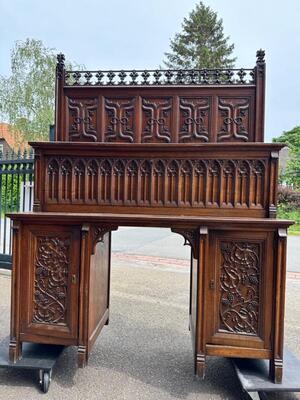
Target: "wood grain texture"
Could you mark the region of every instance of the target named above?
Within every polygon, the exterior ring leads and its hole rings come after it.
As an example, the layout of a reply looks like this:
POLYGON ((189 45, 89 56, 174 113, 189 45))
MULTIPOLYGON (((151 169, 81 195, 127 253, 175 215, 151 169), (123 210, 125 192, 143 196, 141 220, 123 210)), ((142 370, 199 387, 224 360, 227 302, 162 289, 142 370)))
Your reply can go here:
POLYGON ((81 144, 63 145, 52 143, 31 143, 39 156, 36 166, 40 171, 36 185, 38 192, 34 206, 36 211, 86 211, 91 212, 116 210, 114 212, 166 213, 165 209, 175 214, 196 215, 244 216, 261 217, 268 216, 271 210, 273 217, 276 210, 276 198, 277 176, 274 172, 277 167, 278 159, 274 156, 282 146, 278 145, 250 144, 244 145, 236 151, 235 145, 229 144, 225 146, 217 144, 197 145, 166 145, 153 148, 150 155, 148 145, 129 145, 125 146, 96 144, 92 145, 81 144))
MULTIPOLYGON (((206 355, 245 357, 252 351, 252 358, 269 358, 271 362, 270 374, 278 383, 282 370, 283 323, 285 252, 283 233, 292 222, 272 219, 217 218, 205 217, 108 214, 34 213, 12 213, 10 216, 22 234, 22 241, 28 245, 15 247, 15 260, 20 260, 21 283, 19 292, 13 294, 13 309, 14 321, 11 334, 11 359, 15 360, 21 355, 21 342, 26 341, 41 343, 72 344, 78 346, 78 364, 82 367, 86 365, 94 342, 108 319, 109 315, 110 230, 116 230, 119 225, 168 227, 185 237, 192 249, 191 276, 190 327, 194 352, 195 373, 200 377, 204 376, 206 355), (37 261, 47 245, 50 237, 51 248, 56 249, 57 237, 62 243, 63 254, 68 254, 68 274, 79 278, 64 289, 70 293, 63 320, 52 320, 38 321, 32 321, 36 308, 34 279, 37 261), (277 255, 273 257, 275 243, 277 243, 277 255), (46 244, 44 240, 34 238, 47 237, 46 244), (80 249, 81 255, 76 254, 75 249, 80 249), (30 250, 24 254, 25 247, 30 250), (69 245, 73 250, 68 252, 69 245)), ((47 269, 57 270, 55 256, 53 262, 47 265, 47 269)), ((52 289, 49 278, 43 282, 46 290, 48 285, 52 289)))
POLYGON ((63 141, 137 143, 173 143, 222 142, 226 141, 237 142, 246 142, 263 141, 264 121, 265 65, 264 55, 258 52, 256 66, 252 69, 179 70, 133 71, 65 71, 64 56, 59 54, 56 75, 56 94, 55 137, 57 141, 63 141))
POLYGON ((109 318, 111 232, 121 226, 165 227, 183 236, 186 244, 191 245, 191 262, 189 324, 192 338, 195 374, 203 378, 205 374, 206 355, 270 359, 270 376, 274 382, 281 383, 283 367, 283 336, 286 254, 286 230, 292 222, 276 219, 279 144, 263 144, 264 126, 265 70, 264 50, 258 50, 254 69, 172 70, 66 71, 62 54, 58 55, 55 95, 55 143, 31 143, 35 150, 34 212, 8 214, 13 221, 13 258, 11 331, 9 353, 13 363, 22 355, 22 341, 71 345, 78 347, 78 366, 86 366, 94 342, 109 318))

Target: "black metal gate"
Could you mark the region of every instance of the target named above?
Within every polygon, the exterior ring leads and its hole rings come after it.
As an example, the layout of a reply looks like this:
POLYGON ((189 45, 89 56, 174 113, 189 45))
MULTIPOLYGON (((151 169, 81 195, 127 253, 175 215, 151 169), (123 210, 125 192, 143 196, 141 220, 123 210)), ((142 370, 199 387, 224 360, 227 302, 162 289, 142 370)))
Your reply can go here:
POLYGON ((11 268, 11 249, 12 245, 11 240, 11 221, 4 215, 9 212, 24 211, 29 211, 32 209, 33 199, 34 163, 33 156, 33 152, 24 150, 24 152, 0 154, 0 268, 11 268))

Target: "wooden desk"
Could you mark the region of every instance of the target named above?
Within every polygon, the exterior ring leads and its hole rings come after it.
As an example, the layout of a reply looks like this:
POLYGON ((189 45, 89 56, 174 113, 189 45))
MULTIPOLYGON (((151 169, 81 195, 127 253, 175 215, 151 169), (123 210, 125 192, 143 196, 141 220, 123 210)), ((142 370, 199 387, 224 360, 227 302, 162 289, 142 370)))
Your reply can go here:
POLYGON ((50 343, 78 346, 78 362, 81 367, 86 365, 92 346, 103 326, 108 322, 109 314, 110 240, 110 232, 121 226, 167 227, 182 235, 191 247, 190 315, 190 327, 194 352, 194 362, 196 375, 204 377, 205 355, 270 359, 270 376, 276 381, 280 381, 282 374, 282 356, 285 278, 286 230, 292 222, 283 220, 243 218, 223 218, 183 216, 99 213, 95 214, 33 212, 8 215, 13 219, 13 255, 12 312, 10 350, 10 359, 16 361, 21 355, 21 342, 50 343))
POLYGON ((270 359, 270 375, 276 383, 282 379, 282 358, 286 243, 286 229, 292 222, 269 219, 276 216, 277 196, 278 154, 281 144, 263 144, 264 122, 265 63, 263 50, 258 50, 255 68, 237 69, 129 71, 66 71, 62 54, 58 55, 56 70, 55 127, 55 143, 33 143, 35 150, 35 188, 34 213, 10 214, 13 221, 13 265, 10 358, 15 361, 21 354, 21 343, 25 341, 77 345, 79 366, 84 366, 96 338, 109 317, 110 233, 121 225, 167 227, 182 235, 191 246, 190 324, 193 342, 195 372, 203 378, 206 355, 270 359))

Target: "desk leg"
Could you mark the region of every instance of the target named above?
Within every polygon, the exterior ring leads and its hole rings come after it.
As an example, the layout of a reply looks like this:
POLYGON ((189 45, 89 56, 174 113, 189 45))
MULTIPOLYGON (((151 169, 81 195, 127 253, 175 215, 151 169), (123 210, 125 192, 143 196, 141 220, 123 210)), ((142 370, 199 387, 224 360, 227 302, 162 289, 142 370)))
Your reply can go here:
MULTIPOLYGON (((111 271, 111 239, 112 235, 110 231, 109 233, 108 246, 108 279, 107 286, 108 284, 107 295, 107 308, 108 312, 109 314, 110 301, 110 289, 111 271)), ((106 319, 105 325, 109 325, 109 315, 108 313, 107 321, 106 319)))
MULTIPOLYGON (((206 261, 208 249, 208 229, 205 227, 200 227, 199 232, 184 232, 185 237, 187 237, 192 247, 191 257, 190 286, 190 293, 189 326, 191 334, 194 353, 194 364, 195 374, 200 378, 204 378, 205 373, 206 351, 205 346, 206 342, 205 335, 206 330, 205 321, 205 275, 206 261)), ((180 234, 179 230, 176 231, 180 234)))
POLYGON ((195 274, 196 282, 196 296, 195 300, 196 312, 195 337, 195 372, 198 377, 203 379, 205 375, 206 353, 206 340, 205 336, 206 330, 205 320, 206 322, 205 309, 205 273, 207 261, 208 247, 208 231, 207 227, 200 227, 199 234, 199 245, 195 246, 195 250, 197 261, 197 273, 195 274))
POLYGON ((275 296, 274 319, 273 348, 273 356, 270 362, 269 374, 274 383, 280 384, 282 382, 283 368, 283 349, 284 327, 285 290, 286 280, 286 247, 287 233, 286 229, 278 229, 277 242, 276 267, 275 272, 275 296))
POLYGON ((14 363, 20 359, 22 355, 22 344, 19 337, 20 327, 20 301, 21 303, 20 294, 21 293, 20 286, 20 276, 21 240, 21 232, 20 234, 21 227, 18 222, 14 221, 12 226, 13 236, 12 240, 13 242, 13 247, 12 251, 13 257, 12 271, 11 286, 11 307, 10 330, 9 357, 9 360, 14 363))
POLYGON ((82 247, 81 274, 82 278, 81 285, 81 306, 79 339, 78 348, 78 363, 79 367, 83 367, 87 365, 90 352, 94 344, 104 325, 108 325, 109 315, 110 275, 111 259, 111 230, 117 227, 88 225, 84 227, 82 238, 82 247))

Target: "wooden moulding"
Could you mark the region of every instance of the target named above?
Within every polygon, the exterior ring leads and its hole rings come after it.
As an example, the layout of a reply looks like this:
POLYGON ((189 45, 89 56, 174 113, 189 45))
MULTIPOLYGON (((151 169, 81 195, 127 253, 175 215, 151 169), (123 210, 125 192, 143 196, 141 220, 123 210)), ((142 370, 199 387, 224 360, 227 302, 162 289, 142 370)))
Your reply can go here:
POLYGON ((176 144, 160 145, 126 144, 72 143, 39 143, 31 143, 37 155, 35 167, 36 177, 34 211, 143 213, 208 216, 219 216, 272 217, 276 216, 276 198, 278 154, 283 145, 278 144, 268 144, 248 143, 237 146, 231 143, 217 144, 184 145, 176 144))
POLYGON ((9 213, 6 215, 14 221, 21 221, 25 223, 43 224, 45 222, 50 225, 63 224, 79 225, 92 223, 99 227, 102 225, 106 228, 111 225, 113 231, 118 226, 137 226, 179 229, 198 229, 199 226, 204 226, 210 229, 215 228, 225 230, 246 229, 259 231, 268 229, 272 230, 277 229, 286 229, 294 223, 293 221, 285 220, 254 218, 218 217, 207 217, 163 215, 158 215, 152 214, 146 215, 140 214, 108 213, 76 213, 54 212, 22 212, 18 213, 9 213))

